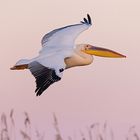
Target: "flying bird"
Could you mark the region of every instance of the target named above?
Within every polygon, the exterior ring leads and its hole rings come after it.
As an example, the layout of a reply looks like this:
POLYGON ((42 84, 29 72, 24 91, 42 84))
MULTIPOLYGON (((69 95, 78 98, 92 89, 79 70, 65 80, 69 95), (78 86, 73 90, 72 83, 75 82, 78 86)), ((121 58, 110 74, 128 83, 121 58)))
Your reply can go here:
POLYGON ((92 63, 93 61, 93 55, 103 57, 121 58, 125 57, 124 55, 108 49, 94 46, 89 44, 77 44, 76 46, 75 42, 76 38, 84 31, 90 28, 92 24, 92 22, 91 17, 87 13, 87 18, 83 18, 83 20, 79 24, 75 24, 56 29, 48 33, 43 37, 41 42, 42 46, 42 48, 37 57, 30 59, 22 59, 17 62, 11 69, 12 70, 20 70, 29 69, 36 80, 36 96, 40 96, 50 85, 56 82, 61 80, 62 77, 65 70, 72 67, 88 65, 92 63))

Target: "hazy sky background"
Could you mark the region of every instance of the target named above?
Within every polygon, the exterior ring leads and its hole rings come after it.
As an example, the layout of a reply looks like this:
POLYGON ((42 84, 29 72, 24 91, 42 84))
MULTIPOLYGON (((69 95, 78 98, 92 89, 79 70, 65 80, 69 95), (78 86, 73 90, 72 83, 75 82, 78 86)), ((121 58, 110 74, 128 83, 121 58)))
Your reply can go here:
POLYGON ((55 112, 66 135, 75 131, 93 122, 99 122, 103 123, 106 119, 113 128, 117 135, 125 134, 129 126, 136 124, 139 129, 140 125, 140 7, 140 0, 94 0, 78 1, 72 0, 71 1, 61 0, 57 1, 53 0, 0 0, 0 59, 1 63, 0 74, 0 112, 8 112, 13 107, 18 116, 20 114, 22 121, 22 112, 26 111, 29 112, 35 126, 50 133, 54 130, 51 129, 52 123, 52 113, 55 112), (20 58, 31 58, 36 56, 41 47, 40 41, 44 34, 56 28, 71 24, 77 23, 89 13, 93 21, 93 26, 87 31, 80 35, 76 42, 79 43, 87 43, 102 47, 105 47, 119 52, 126 55, 127 59, 111 59, 95 57, 93 64, 89 66, 70 69, 65 72, 61 81, 53 85, 45 91, 43 95, 39 97, 36 97, 34 92, 35 88, 35 80, 28 70, 26 71, 10 71, 9 68, 15 64, 20 58))

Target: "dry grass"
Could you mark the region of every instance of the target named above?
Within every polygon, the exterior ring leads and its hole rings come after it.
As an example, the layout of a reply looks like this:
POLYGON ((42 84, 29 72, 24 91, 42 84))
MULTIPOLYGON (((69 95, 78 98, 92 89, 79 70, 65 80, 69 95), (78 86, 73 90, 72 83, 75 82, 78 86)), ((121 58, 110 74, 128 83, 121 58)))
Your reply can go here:
MULTIPOLYGON (((103 125, 96 123, 92 124, 86 128, 86 131, 82 132, 81 130, 79 133, 81 138, 77 139, 79 140, 115 140, 113 131, 112 130, 107 123, 106 121, 103 125)), ((16 130, 17 132, 15 125, 15 120, 13 114, 14 116, 14 110, 11 110, 9 116, 3 113, 1 116, 0 125, 0 140, 17 140, 16 135, 16 130)), ((33 140, 31 133, 32 133, 31 121, 27 112, 23 112, 25 117, 23 121, 24 125, 24 129, 23 127, 19 132, 20 135, 22 140, 33 140)), ((140 138, 136 130, 136 128, 137 127, 133 126, 129 128, 127 136, 123 139, 126 140, 140 140, 140 138)), ((55 114, 53 114, 53 118, 54 122, 53 124, 56 132, 55 136, 55 140, 64 140, 64 139, 61 132, 59 128, 59 124, 57 118, 55 114)), ((46 136, 37 130, 35 131, 36 135, 36 140, 48 140, 46 136)), ((78 140, 70 136, 68 136, 67 140, 78 140)))

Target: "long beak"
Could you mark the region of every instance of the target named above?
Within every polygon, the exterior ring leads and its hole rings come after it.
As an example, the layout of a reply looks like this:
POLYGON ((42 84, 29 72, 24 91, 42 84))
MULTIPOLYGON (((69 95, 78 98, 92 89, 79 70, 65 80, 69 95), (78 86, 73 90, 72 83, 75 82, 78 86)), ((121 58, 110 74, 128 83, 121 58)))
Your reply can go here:
POLYGON ((90 45, 88 45, 86 49, 83 51, 86 53, 92 55, 103 57, 118 58, 122 58, 126 57, 126 56, 119 53, 105 48, 97 47, 90 45))

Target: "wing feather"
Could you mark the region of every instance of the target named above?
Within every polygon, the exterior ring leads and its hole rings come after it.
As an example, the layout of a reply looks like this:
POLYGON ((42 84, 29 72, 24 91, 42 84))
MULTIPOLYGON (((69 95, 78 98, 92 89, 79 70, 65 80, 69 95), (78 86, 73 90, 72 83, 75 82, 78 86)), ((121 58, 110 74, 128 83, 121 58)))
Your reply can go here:
POLYGON ((40 96, 49 86, 55 82, 56 82, 58 81, 62 79, 58 76, 56 74, 54 69, 48 68, 35 61, 29 64, 29 68, 32 74, 35 78, 36 80, 36 88, 35 93, 36 91, 36 96, 40 96))
POLYGON ((84 22, 87 24, 88 24, 88 20, 85 18, 83 18, 84 22))
POLYGON ((50 49, 52 51, 56 51, 64 49, 71 49, 69 48, 73 49, 75 40, 78 36, 79 34, 88 29, 91 25, 91 19, 89 15, 87 13, 87 20, 85 17, 83 22, 82 20, 80 24, 76 24, 67 26, 60 28, 54 30, 45 35, 42 39, 41 43, 43 48, 42 49, 40 52, 41 53, 45 52, 46 53, 50 53, 50 49))

